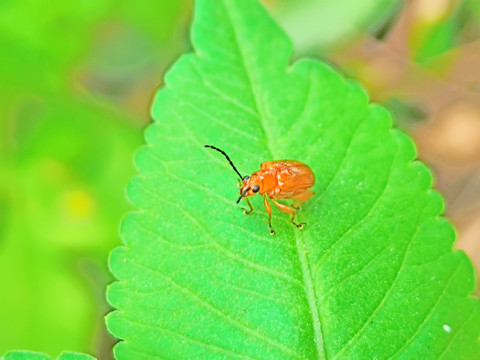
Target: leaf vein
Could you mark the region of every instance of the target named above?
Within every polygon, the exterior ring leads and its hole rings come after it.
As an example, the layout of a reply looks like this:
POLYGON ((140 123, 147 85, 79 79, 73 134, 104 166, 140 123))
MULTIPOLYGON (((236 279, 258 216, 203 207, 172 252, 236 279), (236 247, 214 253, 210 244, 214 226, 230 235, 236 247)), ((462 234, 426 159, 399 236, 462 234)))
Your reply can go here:
POLYGON ((297 246, 297 256, 300 263, 304 286, 303 288, 305 295, 312 317, 312 326, 314 334, 314 341, 318 359, 325 359, 326 357, 321 324, 321 315, 319 311, 316 290, 313 281, 312 274, 310 268, 310 263, 308 259, 308 253, 305 242, 302 239, 301 235, 296 232, 295 234, 297 246))
POLYGON ((291 124, 285 132, 285 135, 282 137, 285 138, 289 136, 292 129, 296 126, 298 126, 299 122, 303 119, 309 117, 304 117, 305 113, 307 109, 307 106, 310 102, 312 95, 313 95, 312 86, 313 79, 311 66, 309 66, 309 74, 307 83, 308 88, 307 89, 307 94, 305 97, 305 101, 303 105, 302 109, 300 113, 295 120, 291 122, 291 124))
POLYGON ((420 332, 423 327, 432 316, 434 312, 447 292, 448 287, 458 271, 461 265, 460 260, 455 269, 449 277, 447 282, 443 286, 442 290, 434 304, 431 308, 427 315, 424 319, 419 325, 417 329, 401 348, 399 348, 394 354, 389 357, 392 358, 397 356, 413 342, 415 338, 420 332))
POLYGON ((234 254, 229 250, 215 240, 214 240, 212 236, 207 230, 205 226, 184 207, 172 201, 168 200, 164 197, 160 198, 156 193, 152 192, 145 188, 143 190, 159 201, 166 203, 173 207, 177 208, 180 212, 201 230, 210 240, 213 247, 219 252, 225 255, 229 259, 235 262, 242 264, 247 267, 257 271, 269 274, 275 277, 281 278, 302 288, 300 281, 288 275, 246 259, 242 257, 238 254, 234 254))
POLYGON ((162 236, 152 230, 140 225, 138 221, 135 221, 135 226, 149 235, 157 241, 179 249, 190 250, 201 248, 205 248, 210 247, 213 245, 207 243, 203 243, 192 245, 185 245, 174 242, 170 240, 167 240, 162 236))
POLYGON ((353 224, 340 236, 338 240, 334 241, 332 245, 328 248, 325 251, 319 260, 316 266, 314 273, 316 273, 318 270, 325 262, 336 247, 340 245, 347 236, 355 229, 368 219, 374 210, 377 209, 381 202, 381 201, 387 192, 392 169, 395 162, 396 157, 398 154, 398 148, 391 162, 385 182, 382 186, 382 190, 376 198, 374 202, 370 207, 366 214, 361 218, 354 224, 353 224))
MULTIPOLYGON (((363 122, 366 120, 363 117, 356 125, 353 132, 349 139, 341 160, 338 166, 333 174, 329 180, 323 191, 315 200, 310 206, 313 208, 326 194, 330 186, 331 186, 343 167, 348 157, 347 155, 350 151, 354 141, 354 139, 363 122)), ((319 139, 315 142, 318 143, 319 139)))
POLYGON ((361 268, 357 270, 343 279, 341 281, 336 283, 328 289, 325 290, 323 296, 322 294, 322 298, 325 298, 329 296, 333 291, 341 286, 346 282, 353 277, 359 276, 360 275, 366 271, 375 261, 378 258, 386 252, 389 248, 390 247, 385 247, 384 249, 376 254, 361 268))
POLYGON ((164 274, 143 264, 137 262, 130 258, 131 263, 151 273, 155 276, 167 282, 182 293, 192 299, 196 304, 201 306, 214 313, 218 316, 226 321, 234 327, 255 338, 273 346, 287 354, 298 357, 295 353, 285 345, 274 340, 243 322, 235 318, 231 315, 225 312, 189 288, 178 283, 171 277, 164 274))
POLYGON ((394 288, 398 280, 406 261, 408 254, 413 243, 417 235, 420 228, 420 220, 423 210, 422 210, 417 221, 417 226, 415 231, 410 238, 404 253, 402 260, 393 280, 389 287, 376 307, 369 317, 364 323, 363 325, 356 333, 343 347, 334 357, 334 359, 341 357, 354 342, 357 339, 362 335, 371 321, 377 314, 381 309, 387 300, 394 288))
POLYGON ((227 22, 230 24, 232 32, 234 36, 235 44, 237 48, 239 56, 241 60, 245 75, 249 86, 248 88, 251 89, 252 95, 260 121, 259 120, 260 126, 266 139, 266 145, 271 155, 271 159, 275 159, 274 153, 270 145, 272 142, 269 136, 269 132, 267 131, 266 126, 267 117, 260 105, 259 96, 255 87, 253 79, 252 80, 253 74, 249 70, 249 66, 247 66, 245 53, 241 45, 240 40, 238 36, 236 28, 233 24, 233 19, 227 4, 229 2, 221 1, 221 2, 225 10, 226 15, 229 21, 227 22))
POLYGON ((224 122, 204 111, 190 101, 186 101, 176 94, 172 96, 174 96, 180 103, 185 104, 200 115, 207 119, 208 119, 225 128, 242 136, 249 138, 256 141, 260 141, 260 138, 256 137, 249 132, 244 131, 233 126, 226 122, 224 122))
POLYGON ((243 104, 239 102, 235 99, 229 96, 215 87, 212 83, 207 80, 206 79, 203 74, 195 63, 192 63, 194 69, 200 77, 201 80, 204 85, 211 90, 217 95, 229 103, 234 105, 239 108, 252 115, 257 119, 259 119, 259 114, 254 111, 250 108, 243 104))
POLYGON ((125 316, 126 321, 141 327, 152 330, 166 333, 166 334, 175 336, 185 341, 187 341, 208 349, 212 349, 218 352, 222 352, 240 359, 257 359, 246 355, 238 353, 230 349, 226 348, 222 346, 212 344, 204 342, 189 335, 182 334, 182 333, 165 328, 156 324, 154 325, 145 323, 141 323, 125 316))

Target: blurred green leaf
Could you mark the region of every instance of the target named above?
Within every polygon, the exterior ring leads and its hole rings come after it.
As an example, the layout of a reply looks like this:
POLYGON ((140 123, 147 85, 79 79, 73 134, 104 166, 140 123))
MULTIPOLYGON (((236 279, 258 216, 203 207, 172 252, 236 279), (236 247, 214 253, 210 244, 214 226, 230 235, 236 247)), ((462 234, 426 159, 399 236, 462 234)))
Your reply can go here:
POLYGON ((43 351, 53 355, 64 349, 108 353, 112 341, 101 335, 104 314, 107 310, 103 290, 109 280, 106 265, 107 254, 118 242, 118 223, 129 207, 123 195, 127 179, 133 175, 132 152, 139 146, 141 124, 148 121, 147 113, 133 117, 131 107, 144 109, 157 85, 162 63, 166 64, 183 43, 181 30, 188 13, 188 1, 174 3, 153 1, 121 2, 110 0, 72 2, 52 1, 47 4, 30 0, 10 1, 0 1, 0 83, 0 173, 0 272, 8 275, 0 277, 0 340, 0 354, 10 349, 19 348, 43 351))
MULTIPOLYGON (((52 358, 45 354, 32 352, 28 351, 13 351, 8 353, 4 356, 0 358, 2 360, 51 360, 52 358)), ((60 360, 95 360, 95 358, 89 355, 72 352, 65 352, 55 359, 60 360)))
POLYGON ((479 353, 480 307, 477 299, 469 297, 474 285, 471 264, 462 252, 452 252, 454 228, 438 215, 443 211, 443 199, 431 189, 432 177, 426 166, 415 160, 415 149, 409 137, 391 127, 391 118, 383 108, 369 104, 364 91, 324 64, 306 59, 289 66, 292 45, 256 1, 199 0, 192 35, 195 53, 183 56, 166 76, 166 87, 157 94, 152 112, 156 121, 146 132, 147 144, 135 159, 140 175, 131 182, 127 194, 140 211, 129 215, 120 229, 126 245, 113 251, 109 263, 118 280, 108 291, 109 302, 117 309, 106 320, 110 331, 122 340, 114 349, 118 359, 180 358, 346 359, 393 358, 473 358, 479 353), (285 213, 274 212, 273 223, 278 235, 270 237, 260 197, 252 198, 256 212, 246 217, 236 205, 236 176, 220 155, 202 147, 210 143, 226 150, 244 175, 256 171, 263 160, 291 158, 310 164, 317 177, 316 194, 299 213, 299 219, 308 223, 303 232, 293 227, 285 213))
POLYGON ((460 29, 458 21, 455 17, 449 17, 444 20, 426 27, 423 31, 418 30, 416 34, 420 39, 417 40, 418 43, 413 45, 413 57, 415 61, 424 65, 432 67, 432 62, 436 56, 440 55, 453 48, 456 44, 456 38, 460 29))
POLYGON ((49 356, 45 354, 32 352, 28 351, 14 351, 7 353, 5 356, 1 357, 1 360, 52 360, 49 356))
MULTIPOLYGON (((85 349, 91 342, 96 325, 94 317, 102 315, 91 288, 81 271, 81 259, 88 257, 102 264, 109 249, 118 243, 117 224, 129 207, 122 196, 126 181, 132 174, 131 154, 139 143, 138 131, 107 110, 67 98, 58 96, 51 99, 36 97, 28 98, 17 104, 17 113, 5 123, 10 146, 3 155, 4 176, 0 184, 1 208, 7 211, 8 220, 4 224, 0 255, 0 273, 9 274, 0 281, 0 292, 5 295, 0 298, 0 316, 2 323, 13 325, 0 328, 0 352, 19 347, 45 351, 53 355, 64 349, 85 349)), ((100 278, 92 281, 101 281, 103 287, 107 280, 100 278)))
POLYGON ((90 41, 90 34, 95 24, 107 14, 112 3, 112 0, 89 0, 78 2, 67 2, 55 1, 47 6, 45 3, 34 0, 9 1, 2 1, 0 8, 0 27, 4 33, 24 46, 46 55, 59 67, 70 66, 70 62, 78 57, 81 52, 86 50, 90 41))
POLYGON ((116 11, 119 17, 137 28, 142 29, 156 40, 157 46, 161 44, 167 43, 177 39, 180 34, 176 30, 178 27, 178 21, 189 15, 193 0, 182 0, 172 1, 164 0, 153 2, 150 0, 139 0, 137 1, 123 1, 116 7, 116 11))
POLYGON ((270 1, 264 0, 266 4, 273 3, 267 7, 275 18, 293 40, 296 52, 303 53, 313 49, 320 49, 324 52, 331 50, 354 38, 361 36, 368 30, 373 30, 381 25, 403 3, 397 0, 392 1, 386 0, 364 0, 360 1, 340 0, 282 0, 270 1))

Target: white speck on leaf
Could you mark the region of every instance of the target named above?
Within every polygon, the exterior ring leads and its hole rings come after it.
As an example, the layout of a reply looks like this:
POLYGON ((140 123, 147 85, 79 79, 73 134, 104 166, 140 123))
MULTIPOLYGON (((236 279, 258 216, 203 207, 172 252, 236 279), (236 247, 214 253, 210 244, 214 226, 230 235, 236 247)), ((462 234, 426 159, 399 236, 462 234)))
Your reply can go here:
POLYGON ((448 333, 452 332, 451 331, 451 327, 448 325, 443 325, 443 329, 448 333))

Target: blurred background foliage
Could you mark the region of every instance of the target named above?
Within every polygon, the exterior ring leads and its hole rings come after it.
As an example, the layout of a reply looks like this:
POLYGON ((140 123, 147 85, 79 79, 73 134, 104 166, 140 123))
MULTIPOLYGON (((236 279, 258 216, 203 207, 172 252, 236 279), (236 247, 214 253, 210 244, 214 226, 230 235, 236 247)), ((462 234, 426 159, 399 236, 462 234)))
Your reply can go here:
POLYGON ((107 267, 108 252, 120 242, 117 232, 120 220, 129 209, 123 190, 134 173, 132 156, 142 142, 142 129, 149 120, 149 106, 153 91, 161 84, 163 70, 188 46, 186 33, 192 6, 191 1, 161 1, 145 0, 129 1, 95 0, 70 1, 2 0, 0 7, 0 252, 0 355, 11 349, 27 349, 43 351, 56 356, 63 350, 86 351, 108 359, 112 342, 104 329, 103 315, 108 311, 104 295, 106 286, 111 280, 107 267))
MULTIPOLYGON (((149 108, 153 93, 161 85, 163 73, 179 54, 188 50, 188 30, 193 8, 193 0, 78 0, 70 1, 2 0, 0 5, 0 355, 11 349, 39 350, 55 356, 63 350, 88 352, 107 360, 114 342, 105 332, 103 318, 108 309, 104 295, 105 286, 112 281, 107 269, 108 251, 121 242, 116 232, 121 218, 130 208, 124 197, 124 187, 135 172, 131 157, 142 142, 142 130, 149 121, 149 108)), ((341 68, 349 77, 356 78, 366 86, 373 101, 383 102, 396 117, 397 124, 417 140, 420 157, 435 169, 437 186, 447 199, 447 213, 458 228, 459 240, 457 246, 466 250, 478 267, 480 260, 480 3, 476 0, 360 0, 262 0, 268 9, 294 40, 297 58, 301 56, 318 56, 341 68)))

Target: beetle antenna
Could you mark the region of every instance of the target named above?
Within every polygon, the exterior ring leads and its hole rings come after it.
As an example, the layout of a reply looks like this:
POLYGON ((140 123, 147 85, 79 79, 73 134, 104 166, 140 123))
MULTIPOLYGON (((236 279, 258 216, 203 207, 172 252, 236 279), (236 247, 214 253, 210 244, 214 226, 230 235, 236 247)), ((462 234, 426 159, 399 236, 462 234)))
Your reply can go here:
POLYGON ((239 172, 236 168, 231 160, 227 154, 222 150, 214 146, 209 145, 205 145, 205 147, 214 149, 223 154, 229 162, 231 166, 238 175, 239 175, 240 179, 243 179, 242 175, 239 172))

